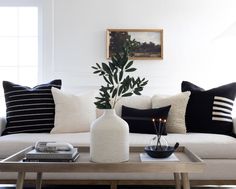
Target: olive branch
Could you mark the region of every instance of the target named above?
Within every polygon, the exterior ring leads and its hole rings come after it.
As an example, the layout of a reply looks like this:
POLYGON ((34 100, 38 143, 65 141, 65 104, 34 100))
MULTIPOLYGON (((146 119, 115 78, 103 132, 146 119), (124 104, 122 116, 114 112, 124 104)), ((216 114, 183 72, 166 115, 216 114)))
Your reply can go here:
POLYGON ((140 95, 144 87, 149 81, 144 78, 137 77, 136 78, 129 76, 130 73, 136 71, 136 68, 133 67, 133 61, 128 61, 129 48, 123 46, 123 51, 119 53, 119 52, 115 53, 111 58, 111 60, 107 63, 96 63, 96 65, 91 67, 96 71, 92 72, 101 76, 105 80, 106 84, 105 86, 102 85, 99 90, 99 97, 94 97, 98 100, 94 103, 98 109, 113 109, 118 101, 121 97, 126 97, 134 95, 132 94, 140 95))

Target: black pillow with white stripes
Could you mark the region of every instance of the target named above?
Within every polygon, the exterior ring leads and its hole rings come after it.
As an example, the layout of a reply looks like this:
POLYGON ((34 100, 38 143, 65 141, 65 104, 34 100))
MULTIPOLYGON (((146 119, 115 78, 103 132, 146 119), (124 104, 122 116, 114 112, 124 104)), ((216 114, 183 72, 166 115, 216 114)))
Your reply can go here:
POLYGON ((61 88, 61 80, 54 80, 48 83, 39 85, 32 88, 15 84, 11 82, 7 81, 3 81, 3 85, 5 97, 6 105, 6 116, 7 122, 5 130, 3 131, 3 135, 21 133, 49 133, 54 126, 54 122, 55 106, 51 90, 52 87, 61 88))
POLYGON ((231 114, 233 109, 233 105, 236 94, 236 82, 217 87, 209 90, 205 90, 201 88, 196 85, 186 81, 182 81, 181 88, 182 92, 187 91, 192 91, 187 105, 185 121, 186 121, 187 132, 210 133, 230 135, 233 135, 233 123, 231 114))

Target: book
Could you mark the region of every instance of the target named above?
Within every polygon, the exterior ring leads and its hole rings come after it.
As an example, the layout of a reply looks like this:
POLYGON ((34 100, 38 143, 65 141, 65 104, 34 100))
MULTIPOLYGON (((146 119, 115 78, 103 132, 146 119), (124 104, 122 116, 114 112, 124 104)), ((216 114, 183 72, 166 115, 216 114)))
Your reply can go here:
POLYGON ((25 159, 24 157, 22 161, 25 162, 74 162, 78 159, 80 154, 79 153, 78 151, 72 159, 27 159, 25 156, 25 159))
POLYGON ((140 153, 140 158, 142 162, 157 162, 172 161, 179 161, 179 160, 175 154, 174 153, 169 156, 170 157, 164 158, 153 158, 148 155, 149 154, 144 153, 140 153))
POLYGON ((72 150, 68 151, 63 151, 47 152, 40 152, 35 149, 32 150, 27 153, 26 154, 26 159, 29 160, 73 160, 74 157, 79 155, 77 154, 79 153, 77 148, 73 148, 72 150))

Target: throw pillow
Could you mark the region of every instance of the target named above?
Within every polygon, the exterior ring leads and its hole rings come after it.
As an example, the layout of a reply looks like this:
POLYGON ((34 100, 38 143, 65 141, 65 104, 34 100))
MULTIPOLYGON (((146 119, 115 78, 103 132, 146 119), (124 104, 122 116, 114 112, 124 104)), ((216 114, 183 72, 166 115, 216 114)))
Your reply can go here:
POLYGON ((51 88, 54 87, 61 88, 61 80, 54 80, 49 83, 38 85, 33 88, 28 87, 19 85, 8 81, 3 81, 3 86, 5 95, 6 107, 6 116, 7 122, 5 130, 3 131, 3 135, 9 134, 20 133, 29 133, 50 132, 54 125, 54 116, 55 106, 51 91, 51 88))
POLYGON ((51 131, 51 133, 63 133, 84 132, 88 132, 90 129, 90 125, 96 118, 96 109, 94 103, 93 103, 95 99, 95 94, 91 92, 92 93, 88 93, 80 95, 75 95, 66 93, 58 89, 54 88, 52 88, 53 100, 54 98, 55 104, 55 126, 51 131))
POLYGON ((184 92, 173 96, 165 97, 158 95, 154 95, 152 98, 152 108, 157 108, 169 105, 171 105, 171 107, 167 121, 166 126, 167 132, 174 133, 186 133, 185 119, 185 115, 186 109, 190 94, 190 92, 184 92))
POLYGON ((231 113, 232 113, 233 105, 236 94, 236 82, 217 87, 209 90, 205 90, 187 81, 183 81, 181 85, 182 91, 187 91, 187 90, 191 91, 191 94, 186 113, 186 121, 187 131, 190 132, 212 133, 221 134, 232 135, 233 130, 233 125, 231 113))
MULTIPOLYGON (((156 133, 152 119, 154 118, 157 119, 167 119, 169 110, 171 106, 169 106, 153 109, 137 109, 129 107, 123 106, 122 107, 122 117, 128 124, 130 133, 137 133, 156 134, 156 133)), ((166 128, 164 127, 163 126, 161 134, 166 135, 166 128)))

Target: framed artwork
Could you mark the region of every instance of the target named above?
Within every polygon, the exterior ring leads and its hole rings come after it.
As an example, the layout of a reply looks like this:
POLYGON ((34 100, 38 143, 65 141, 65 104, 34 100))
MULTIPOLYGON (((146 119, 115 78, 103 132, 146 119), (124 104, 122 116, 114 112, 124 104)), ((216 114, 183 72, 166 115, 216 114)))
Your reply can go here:
POLYGON ((142 60, 155 59, 163 59, 163 30, 161 29, 107 29, 107 46, 106 53, 108 60, 114 53, 115 52, 121 52, 122 48, 123 48, 124 44, 128 43, 130 48, 130 50, 129 55, 130 59, 142 60))

